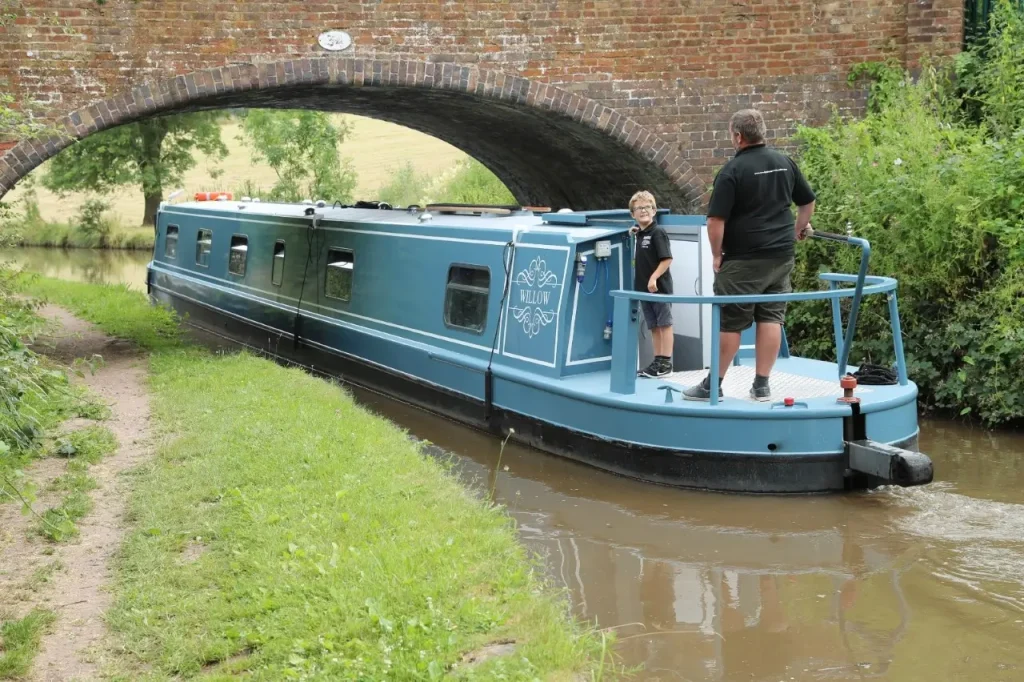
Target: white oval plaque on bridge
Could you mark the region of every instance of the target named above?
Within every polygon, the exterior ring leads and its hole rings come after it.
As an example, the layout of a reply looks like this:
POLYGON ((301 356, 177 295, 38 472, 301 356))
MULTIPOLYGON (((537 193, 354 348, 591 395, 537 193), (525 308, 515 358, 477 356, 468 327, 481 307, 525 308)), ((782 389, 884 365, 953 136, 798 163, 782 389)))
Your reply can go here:
POLYGON ((351 36, 346 32, 338 30, 332 30, 320 34, 318 40, 320 46, 329 51, 340 51, 349 47, 352 43, 351 36))

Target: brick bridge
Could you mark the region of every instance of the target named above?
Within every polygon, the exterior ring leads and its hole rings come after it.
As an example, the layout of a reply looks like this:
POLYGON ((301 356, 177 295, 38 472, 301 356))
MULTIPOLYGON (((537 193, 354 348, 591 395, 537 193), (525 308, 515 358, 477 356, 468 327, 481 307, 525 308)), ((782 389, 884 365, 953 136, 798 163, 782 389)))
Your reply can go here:
POLYGON ((0 90, 37 109, 62 134, 0 146, 0 197, 33 168, 75 140, 121 123, 172 112, 228 107, 306 107, 373 116, 423 131, 457 146, 489 166, 523 203, 579 208, 621 207, 636 188, 651 188, 666 206, 700 211, 712 175, 730 153, 725 127, 732 110, 754 105, 767 113, 771 139, 783 145, 800 122, 823 123, 832 105, 852 114, 863 108, 864 90, 847 85, 848 68, 856 62, 891 58, 913 67, 924 54, 950 54, 961 47, 962 0, 575 0, 354 0, 347 2, 264 0, 106 0, 0 0, 0 90), (343 51, 326 51, 317 40, 328 29, 348 32, 353 44, 343 51))

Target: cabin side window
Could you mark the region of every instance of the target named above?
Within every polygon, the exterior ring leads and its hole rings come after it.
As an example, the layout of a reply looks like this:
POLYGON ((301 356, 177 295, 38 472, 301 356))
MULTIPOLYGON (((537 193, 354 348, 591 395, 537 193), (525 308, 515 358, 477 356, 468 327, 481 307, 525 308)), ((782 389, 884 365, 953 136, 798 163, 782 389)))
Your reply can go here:
POLYGON ((489 295, 490 274, 488 269, 480 266, 452 265, 449 269, 445 300, 444 321, 447 326, 464 329, 478 333, 482 333, 486 324, 489 295))
POLYGON ((212 245, 212 231, 208 229, 200 229, 198 232, 196 246, 196 264, 203 267, 209 267, 209 256, 212 245))
POLYGON ((272 263, 271 282, 273 286, 282 286, 285 261, 285 242, 279 239, 274 246, 272 263))
POLYGON ((325 293, 327 297, 347 301, 351 301, 352 281, 354 270, 354 255, 352 251, 329 248, 325 284, 325 293))
POLYGON ((165 240, 165 259, 176 259, 177 255, 179 227, 175 225, 168 225, 166 229, 165 240))
POLYGON ((246 271, 247 249, 247 236, 235 234, 231 238, 229 254, 228 271, 232 274, 239 276, 244 276, 246 271))

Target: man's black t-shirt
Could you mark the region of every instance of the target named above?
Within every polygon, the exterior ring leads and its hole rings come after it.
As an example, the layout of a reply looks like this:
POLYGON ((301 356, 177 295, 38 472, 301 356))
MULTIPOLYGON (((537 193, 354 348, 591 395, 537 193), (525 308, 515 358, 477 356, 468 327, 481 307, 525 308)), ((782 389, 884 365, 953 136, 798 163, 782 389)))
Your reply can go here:
POLYGON ((815 195, 795 162, 787 155, 760 144, 743 148, 724 166, 716 177, 707 215, 725 220, 723 244, 723 260, 793 256, 795 237, 792 203, 802 206, 815 201, 815 195))
MULTIPOLYGON (((637 233, 636 238, 635 273, 635 290, 648 292, 648 281, 663 259, 672 258, 672 254, 668 236, 664 229, 655 224, 651 224, 648 228, 637 233)), ((670 271, 666 270, 657 280, 657 293, 666 294, 673 294, 673 283, 670 271)))

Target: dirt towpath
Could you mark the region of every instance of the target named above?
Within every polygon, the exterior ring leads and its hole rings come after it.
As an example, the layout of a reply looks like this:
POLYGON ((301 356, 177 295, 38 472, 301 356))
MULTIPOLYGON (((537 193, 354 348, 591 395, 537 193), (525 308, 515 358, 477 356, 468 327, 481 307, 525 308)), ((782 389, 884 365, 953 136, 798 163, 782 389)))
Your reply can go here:
MULTIPOLYGON (((143 462, 150 454, 150 409, 146 381, 146 356, 132 345, 108 336, 59 307, 45 306, 40 314, 57 323, 58 331, 37 341, 35 349, 63 363, 100 354, 104 360, 95 373, 78 380, 111 409, 111 419, 101 422, 115 434, 119 448, 88 471, 98 485, 90 494, 95 507, 78 524, 80 536, 66 543, 53 544, 31 534, 28 529, 34 518, 22 516, 14 503, 0 506, 0 552, 4 556, 0 573, 0 594, 7 593, 18 616, 37 606, 55 611, 56 620, 44 639, 29 679, 38 682, 98 679, 97 648, 105 633, 104 615, 111 603, 111 560, 124 538, 127 488, 123 473, 143 462)), ((27 472, 41 490, 63 471, 63 462, 53 457, 36 462, 27 472)), ((55 494, 42 493, 34 506, 39 513, 58 499, 55 494)), ((89 421, 76 419, 63 426, 69 432, 89 421)))

